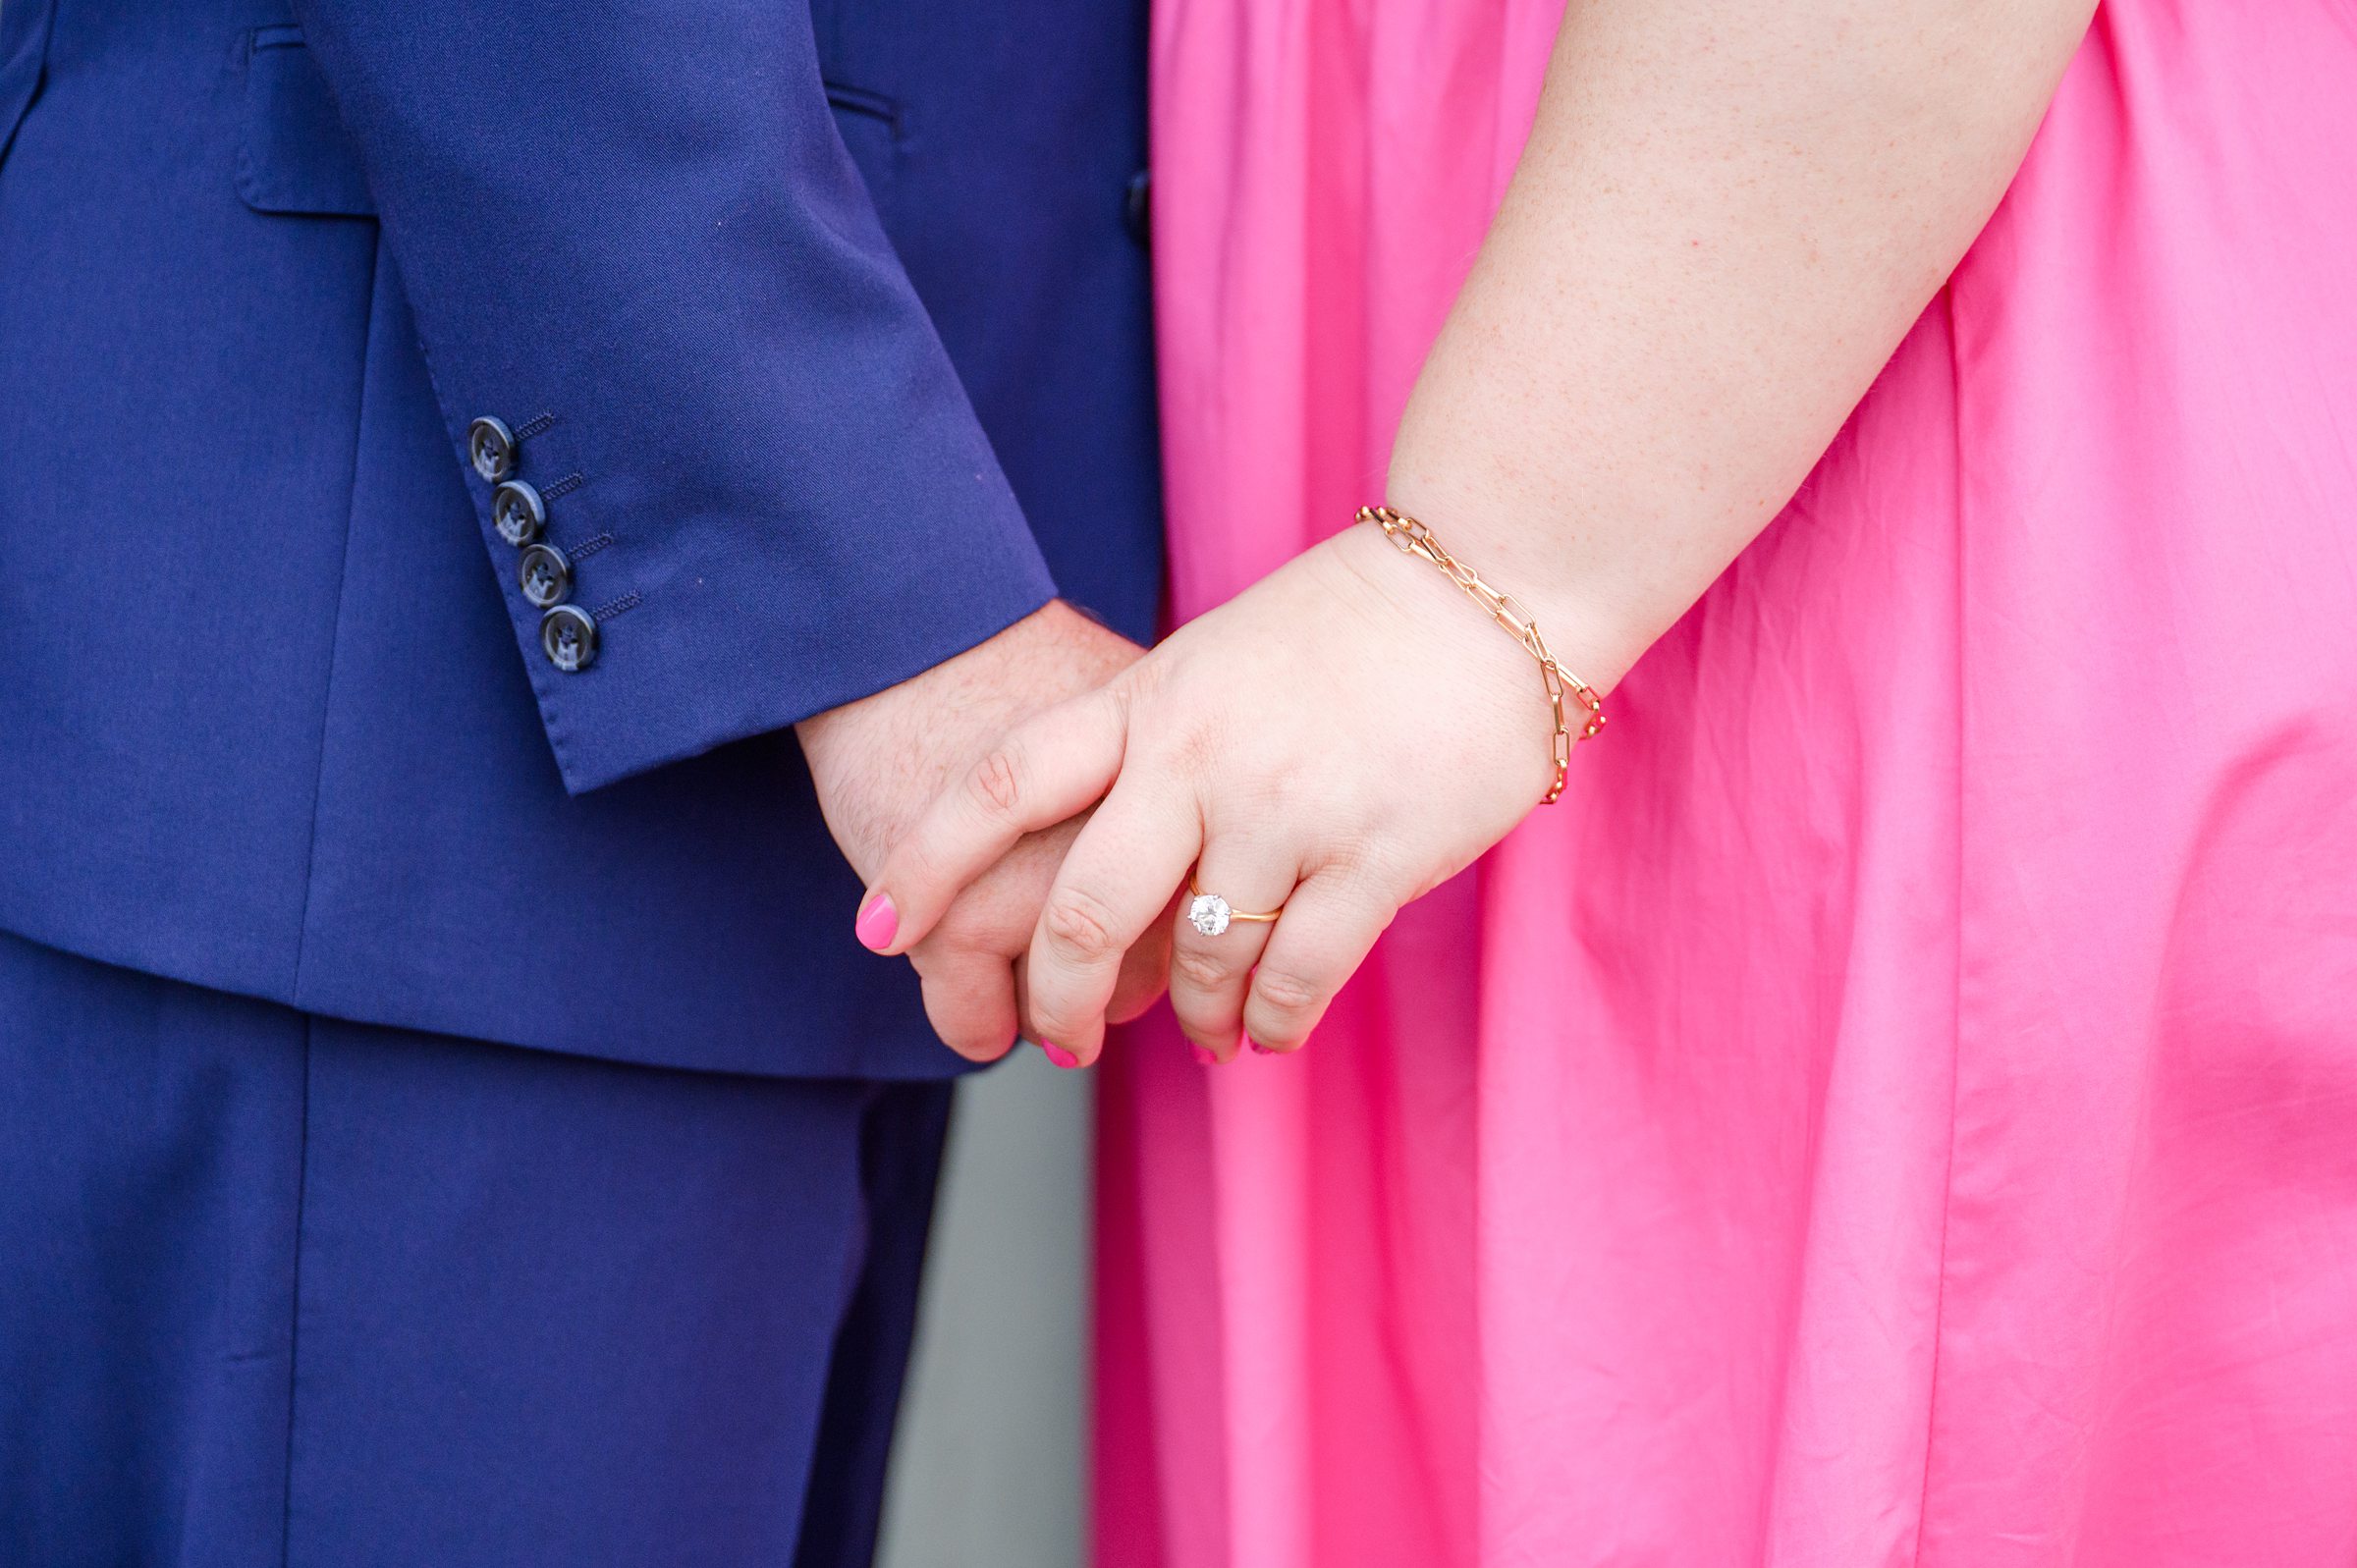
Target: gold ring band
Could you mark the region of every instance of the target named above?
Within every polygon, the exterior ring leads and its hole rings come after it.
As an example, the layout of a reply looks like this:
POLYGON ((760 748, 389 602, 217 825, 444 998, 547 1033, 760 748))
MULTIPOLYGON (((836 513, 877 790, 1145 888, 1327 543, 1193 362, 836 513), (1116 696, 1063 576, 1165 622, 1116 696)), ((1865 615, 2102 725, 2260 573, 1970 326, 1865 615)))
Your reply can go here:
POLYGON ((1184 918, 1202 935, 1215 938, 1223 933, 1233 923, 1273 923, 1280 918, 1283 909, 1267 912, 1249 912, 1234 910, 1223 896, 1202 892, 1195 872, 1190 871, 1187 887, 1191 901, 1184 918))

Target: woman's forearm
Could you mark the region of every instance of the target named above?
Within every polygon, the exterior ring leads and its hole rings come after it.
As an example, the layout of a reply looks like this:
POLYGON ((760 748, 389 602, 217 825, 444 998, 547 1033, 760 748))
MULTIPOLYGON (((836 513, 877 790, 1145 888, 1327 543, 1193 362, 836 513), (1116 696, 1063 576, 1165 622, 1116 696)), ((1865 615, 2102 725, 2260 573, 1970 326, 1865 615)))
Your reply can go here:
POLYGON ((1571 0, 1531 137, 1501 212, 1413 393, 1394 451, 1390 500, 1426 519, 1461 557, 1529 606, 1566 665, 1608 686, 1689 606, 1788 499, 1997 204, 2088 21, 2093 0, 1571 0))

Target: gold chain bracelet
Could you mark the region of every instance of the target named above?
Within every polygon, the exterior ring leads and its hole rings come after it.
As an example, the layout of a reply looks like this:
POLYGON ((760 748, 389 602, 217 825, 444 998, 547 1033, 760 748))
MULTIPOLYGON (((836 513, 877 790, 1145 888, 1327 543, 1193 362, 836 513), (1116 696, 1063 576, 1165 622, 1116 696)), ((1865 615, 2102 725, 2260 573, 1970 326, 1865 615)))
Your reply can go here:
POLYGON ((1556 727, 1553 738, 1554 779, 1541 803, 1555 804, 1564 789, 1571 745, 1594 737, 1606 724, 1601 697, 1592 687, 1562 666, 1553 656, 1530 614, 1511 597, 1494 590, 1472 569, 1451 555, 1423 522, 1385 506, 1361 507, 1356 520, 1376 523, 1391 542, 1403 553, 1420 556, 1436 566, 1539 662, 1556 727), (1566 691, 1585 709, 1583 725, 1575 737, 1568 724, 1565 700, 1566 691))

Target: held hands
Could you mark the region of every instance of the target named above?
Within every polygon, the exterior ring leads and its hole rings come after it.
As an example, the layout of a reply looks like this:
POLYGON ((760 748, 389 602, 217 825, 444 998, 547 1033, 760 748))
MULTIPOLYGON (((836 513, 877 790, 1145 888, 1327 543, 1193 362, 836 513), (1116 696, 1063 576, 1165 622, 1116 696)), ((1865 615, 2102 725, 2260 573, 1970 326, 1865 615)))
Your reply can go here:
MULTIPOLYGON (((829 827, 855 871, 869 879, 948 780, 963 775, 991 742, 1031 714, 1109 679, 1139 657, 1141 649, 1057 602, 966 652, 893 687, 806 720, 797 729, 829 827)), ((1056 868, 1082 827, 1076 819, 1025 838, 968 887, 954 915, 930 922, 926 933, 883 931, 894 952, 906 952, 921 976, 927 1014, 946 1044, 974 1060, 996 1059, 1012 1047, 1023 1022, 1019 1003, 1022 957, 1056 868)), ((1163 990, 1169 947, 1166 934, 1157 930, 1122 959, 1113 1011, 1118 1019, 1143 1010, 1163 990)), ((862 940, 880 929, 871 921, 861 927, 862 940)))
MULTIPOLYGON (((965 929, 971 900, 985 900, 1001 942, 1008 913, 997 900, 1008 861, 1094 806, 1064 851, 1027 941, 1027 1032, 1061 1061, 1093 1062, 1108 1023, 1134 1009, 1124 955, 1161 937, 1172 939, 1170 998, 1187 1036, 1224 1062, 1246 1038, 1274 1052, 1298 1048, 1399 907, 1455 874, 1508 832, 1539 800, 1553 777, 1550 711, 1534 662, 1439 574, 1361 525, 1322 543, 1089 690, 1023 720, 957 779, 893 845, 861 905, 861 938, 878 950, 925 959, 941 933, 965 929), (1275 923, 1237 923, 1207 937, 1172 911, 1193 866, 1199 887, 1240 911, 1283 911, 1275 923)), ((951 992, 927 970, 927 1004, 953 1046, 1004 1028, 1007 1015, 944 1018, 951 992)))

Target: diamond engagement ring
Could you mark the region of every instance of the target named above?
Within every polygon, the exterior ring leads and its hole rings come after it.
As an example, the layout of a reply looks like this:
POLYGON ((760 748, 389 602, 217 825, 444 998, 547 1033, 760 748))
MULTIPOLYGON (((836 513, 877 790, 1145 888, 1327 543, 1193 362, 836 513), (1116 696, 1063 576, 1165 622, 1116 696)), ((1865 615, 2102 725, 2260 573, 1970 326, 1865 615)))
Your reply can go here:
POLYGON ((1282 910, 1262 913, 1235 911, 1223 896, 1201 892, 1194 875, 1190 873, 1187 889, 1192 896, 1185 918, 1204 937, 1218 937, 1233 922, 1270 923, 1277 921, 1282 910))

